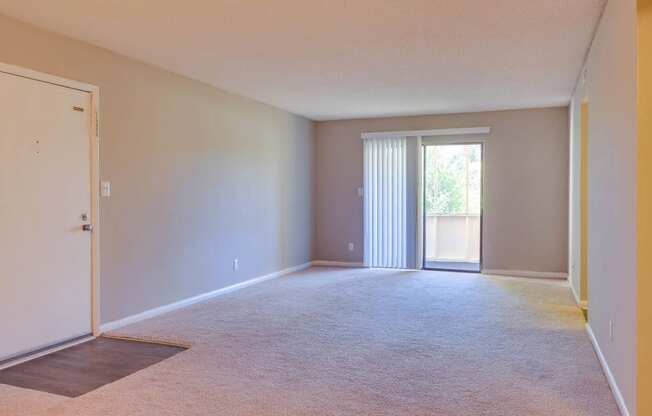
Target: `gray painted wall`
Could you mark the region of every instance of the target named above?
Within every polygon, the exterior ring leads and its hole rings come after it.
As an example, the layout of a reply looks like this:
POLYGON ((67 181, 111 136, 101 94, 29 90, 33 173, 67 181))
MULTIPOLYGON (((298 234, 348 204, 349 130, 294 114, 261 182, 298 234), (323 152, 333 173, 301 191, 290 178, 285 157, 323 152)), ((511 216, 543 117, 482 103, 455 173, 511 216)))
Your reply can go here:
POLYGON ((280 110, 67 38, 0 16, 0 61, 97 85, 101 92, 101 179, 112 181, 112 197, 101 200, 101 321, 109 322, 159 306, 309 261, 313 238, 314 145, 313 122, 280 110), (240 260, 240 271, 232 271, 233 258, 240 260))
POLYGON ((493 132, 485 141, 485 195, 483 244, 484 268, 492 269, 525 270, 551 272, 566 272, 568 267, 568 207, 569 131, 568 108, 553 108, 430 116, 365 119, 321 122, 317 122, 317 190, 316 203, 317 241, 315 258, 321 260, 360 262, 363 257, 363 203, 357 192, 363 181, 363 148, 360 136, 361 132, 490 126, 493 132), (352 241, 357 249, 349 253, 347 243, 352 241))
MULTIPOLYGON (((580 82, 573 98, 573 108, 579 107, 582 98, 587 97, 589 102, 588 191, 588 296, 589 322, 631 415, 636 415, 636 161, 636 29, 637 25, 636 0, 608 1, 586 64, 587 72, 586 83, 580 82), (609 321, 614 321, 614 340, 609 339, 609 321)), ((579 123, 579 118, 574 118, 574 122, 579 123)))

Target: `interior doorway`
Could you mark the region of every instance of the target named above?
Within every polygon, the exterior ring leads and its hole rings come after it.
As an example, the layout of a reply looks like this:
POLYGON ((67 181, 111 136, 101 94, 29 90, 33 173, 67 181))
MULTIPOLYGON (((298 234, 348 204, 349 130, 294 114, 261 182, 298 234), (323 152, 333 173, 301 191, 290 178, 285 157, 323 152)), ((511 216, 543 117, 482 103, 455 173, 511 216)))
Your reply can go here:
POLYGON ((482 195, 483 173, 483 143, 459 143, 423 144, 423 269, 465 272, 480 272, 482 263, 482 195))

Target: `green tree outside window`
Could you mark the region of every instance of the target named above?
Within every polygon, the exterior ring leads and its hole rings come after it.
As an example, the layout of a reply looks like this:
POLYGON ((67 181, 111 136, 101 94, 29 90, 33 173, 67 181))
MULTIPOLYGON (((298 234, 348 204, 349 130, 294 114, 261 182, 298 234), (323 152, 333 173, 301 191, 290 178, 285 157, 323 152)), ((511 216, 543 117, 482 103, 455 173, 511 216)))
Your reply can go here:
POLYGON ((442 215, 476 215, 480 214, 481 194, 481 146, 478 144, 450 145, 425 146, 426 163, 425 168, 425 208, 427 216, 442 215))

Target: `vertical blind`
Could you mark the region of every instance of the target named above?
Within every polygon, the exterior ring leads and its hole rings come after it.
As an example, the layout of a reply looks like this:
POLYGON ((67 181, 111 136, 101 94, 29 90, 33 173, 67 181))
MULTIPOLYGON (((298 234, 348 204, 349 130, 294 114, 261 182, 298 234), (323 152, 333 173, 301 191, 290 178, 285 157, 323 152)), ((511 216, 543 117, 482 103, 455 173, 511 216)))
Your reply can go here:
POLYGON ((376 138, 364 140, 364 262, 366 267, 395 268, 407 268, 407 169, 406 165, 407 147, 407 137, 393 137, 391 138, 376 138))

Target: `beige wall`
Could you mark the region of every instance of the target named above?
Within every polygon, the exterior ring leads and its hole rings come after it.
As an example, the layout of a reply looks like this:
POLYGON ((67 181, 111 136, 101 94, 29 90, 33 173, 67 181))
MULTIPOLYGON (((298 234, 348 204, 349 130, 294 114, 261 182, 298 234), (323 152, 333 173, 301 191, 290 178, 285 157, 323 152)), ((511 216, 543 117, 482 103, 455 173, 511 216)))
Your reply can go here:
POLYGON ((112 197, 101 199, 101 321, 107 322, 185 298, 309 261, 313 237, 312 198, 314 175, 313 123, 308 120, 82 43, 52 34, 0 16, 0 61, 97 85, 101 92, 101 179, 112 181, 112 197), (240 260, 240 272, 231 270, 234 257, 240 260))
MULTIPOLYGON (((636 176, 636 0, 622 0, 608 2, 586 64, 586 79, 581 78, 573 98, 572 108, 575 113, 572 130, 578 131, 580 102, 585 99, 589 102, 588 178, 588 294, 589 324, 603 353, 631 415, 636 414, 636 176), (614 325, 614 338, 610 340, 610 320, 614 325)), ((574 134, 573 142, 579 141, 579 135, 574 134)), ((572 163, 580 163, 574 157, 572 163)))
POLYGON ((568 126, 568 108, 539 109, 430 116, 366 119, 321 122, 317 123, 317 242, 315 258, 322 260, 360 262, 363 257, 363 203, 357 192, 363 181, 362 132, 487 126, 493 128, 485 147, 485 199, 483 239, 484 268, 554 272, 566 272, 568 253, 568 126), (353 242, 356 248, 354 252, 348 252, 347 242, 353 242))

